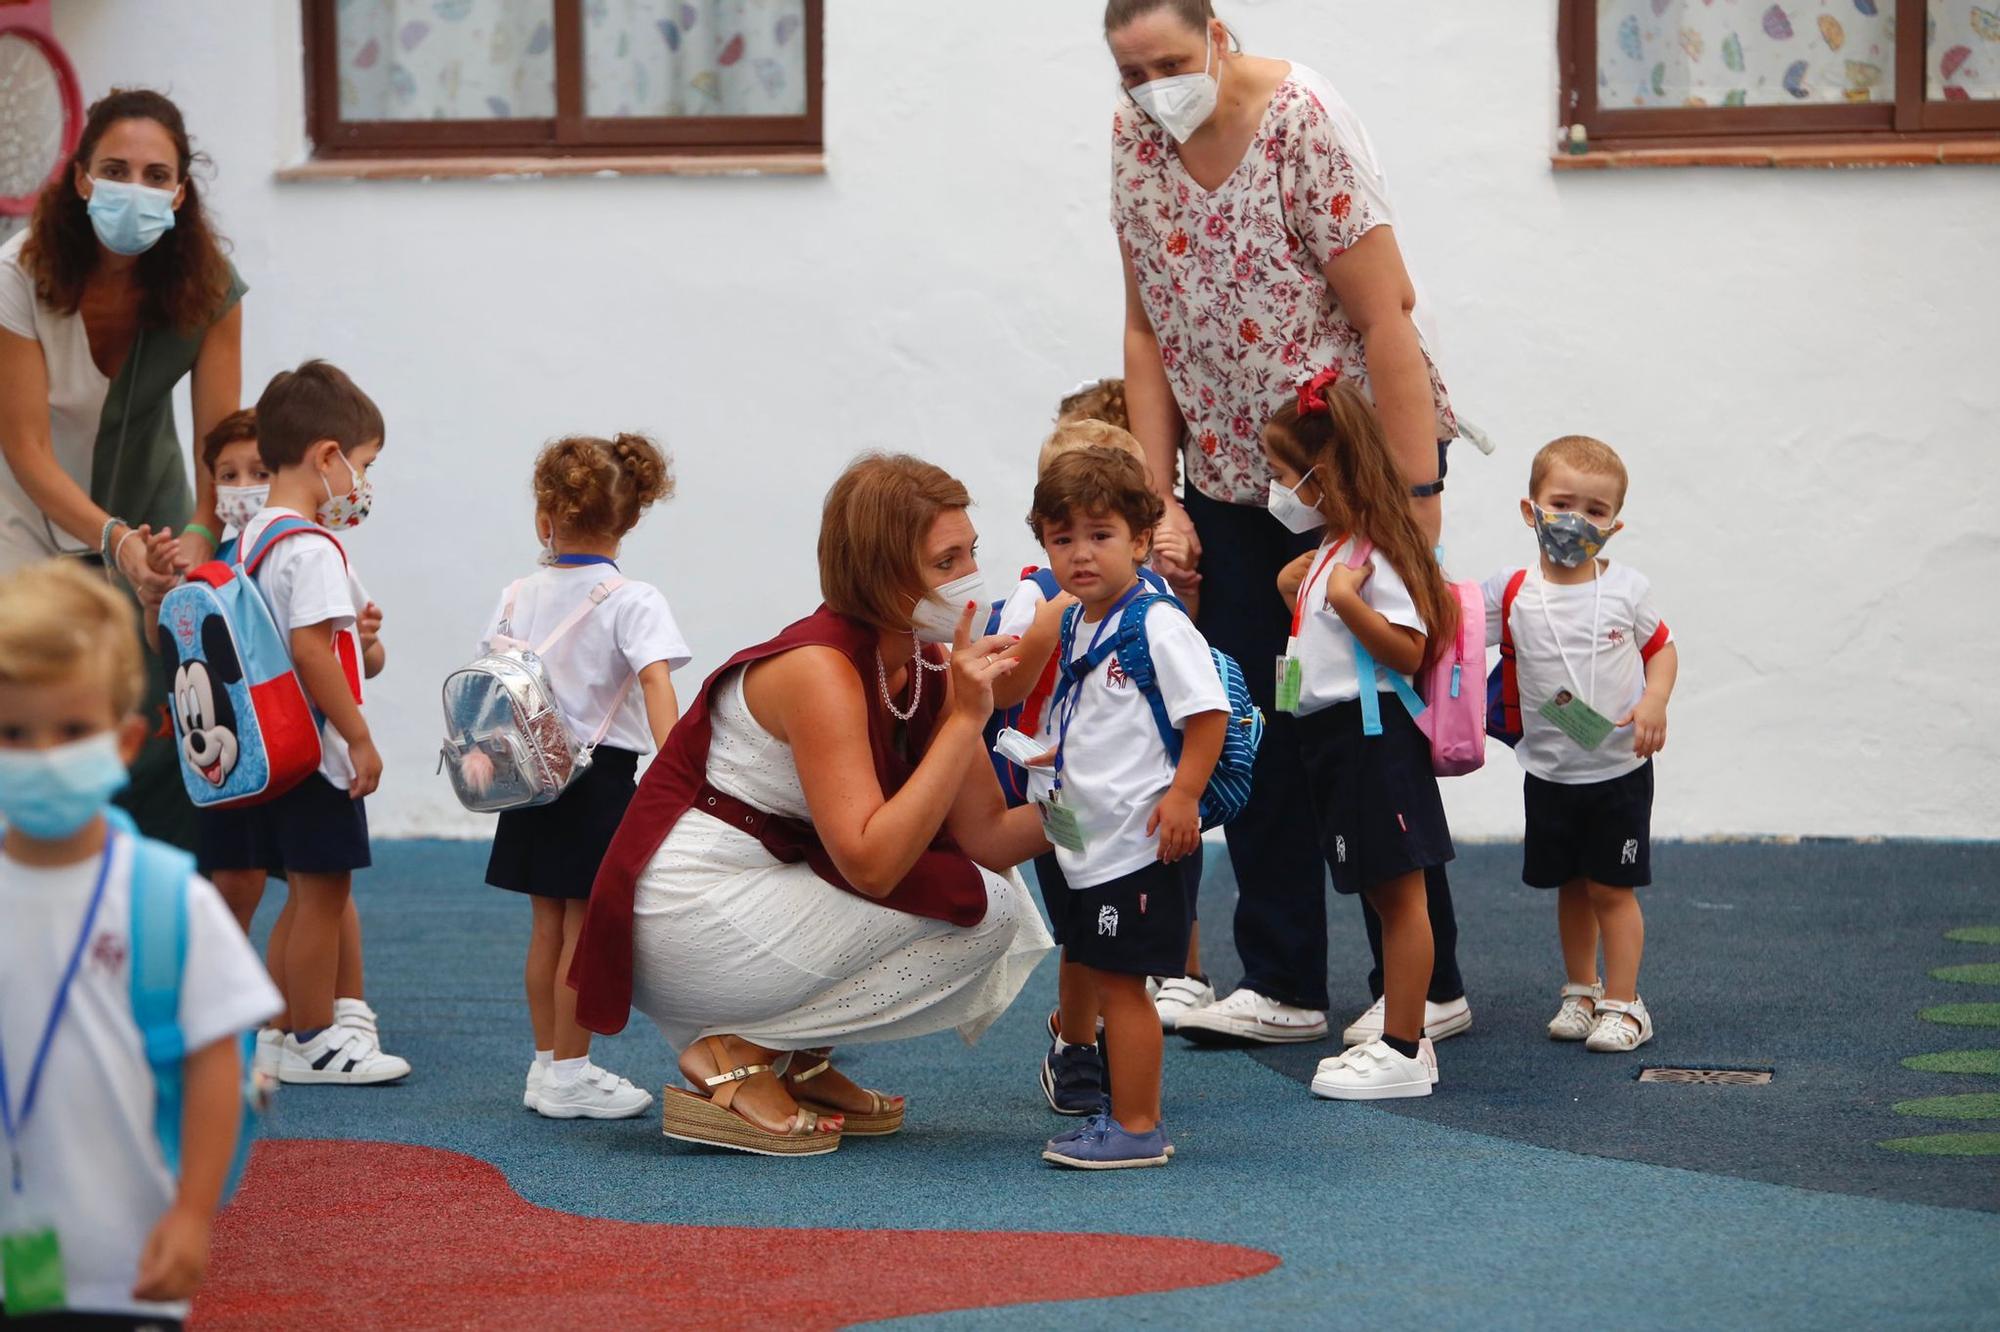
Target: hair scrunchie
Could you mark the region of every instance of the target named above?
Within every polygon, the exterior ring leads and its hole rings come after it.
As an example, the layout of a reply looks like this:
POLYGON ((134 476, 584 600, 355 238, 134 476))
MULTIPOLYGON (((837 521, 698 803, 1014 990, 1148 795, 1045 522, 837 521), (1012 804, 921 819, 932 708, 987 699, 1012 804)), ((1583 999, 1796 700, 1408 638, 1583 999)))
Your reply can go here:
POLYGON ((1335 365, 1315 375, 1298 388, 1298 411, 1300 416, 1331 412, 1325 391, 1338 383, 1342 377, 1342 371, 1339 366, 1335 365))

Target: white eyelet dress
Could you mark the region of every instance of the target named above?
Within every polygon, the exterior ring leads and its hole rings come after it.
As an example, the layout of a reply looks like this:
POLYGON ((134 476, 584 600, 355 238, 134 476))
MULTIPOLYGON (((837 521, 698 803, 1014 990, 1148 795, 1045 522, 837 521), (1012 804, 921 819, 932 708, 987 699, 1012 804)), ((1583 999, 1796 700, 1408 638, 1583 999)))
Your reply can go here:
MULTIPOLYGON (((954 1028, 970 1044, 1009 1006, 1053 943, 1019 875, 983 871, 989 909, 980 925, 963 928, 890 909, 824 882, 807 864, 781 864, 753 837, 701 812, 698 804, 674 828, 637 882, 634 908, 633 1001, 678 1051, 707 1035, 731 1034, 777 1051, 898 1040, 954 1028)), ((763 729, 746 706, 741 669, 715 686, 707 777, 714 787, 765 812, 801 820, 810 817, 790 748, 763 729)))

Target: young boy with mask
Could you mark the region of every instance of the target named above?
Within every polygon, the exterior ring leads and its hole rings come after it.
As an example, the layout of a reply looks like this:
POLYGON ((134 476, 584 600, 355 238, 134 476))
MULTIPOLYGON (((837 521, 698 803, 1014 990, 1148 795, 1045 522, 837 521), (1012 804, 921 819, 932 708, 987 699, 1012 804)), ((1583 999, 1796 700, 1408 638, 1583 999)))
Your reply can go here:
POLYGON ((177 1017, 184 1044, 178 1178, 167 1162, 155 1123, 156 1083, 135 1017, 132 997, 134 864, 142 842, 106 812, 148 730, 135 710, 144 682, 136 624, 127 602, 74 564, 48 563, 0 579, 0 900, 0 1115, 7 1151, 0 1179, 0 1261, 4 1261, 5 1322, 50 1313, 81 1326, 179 1327, 207 1264, 210 1226, 236 1146, 244 1082, 239 1038, 278 1010, 279 996, 214 887, 190 872, 185 899, 185 953, 177 1017))
POLYGON ((306 518, 327 532, 299 534, 273 542, 253 576, 281 632, 288 633, 295 671, 322 722, 320 770, 274 801, 254 807, 260 855, 287 872, 291 919, 283 960, 289 1031, 278 1050, 278 1077, 286 1083, 378 1084, 408 1075, 408 1062, 380 1050, 370 1022, 336 1022, 336 988, 343 920, 349 907, 353 872, 371 864, 364 800, 379 784, 382 763, 361 708, 361 678, 380 673, 385 655, 349 555, 329 533, 358 527, 372 509, 371 465, 383 449, 384 423, 378 408, 342 371, 320 360, 274 376, 256 405, 259 455, 271 475, 267 503, 249 518, 237 539, 252 551, 267 528, 281 517, 306 518))
POLYGON ((1537 567, 1503 571, 1484 583, 1489 644, 1511 644, 1513 682, 1508 685, 1506 724, 1522 733, 1516 752, 1525 771, 1525 883, 1558 892, 1558 925, 1567 976, 1558 1013, 1548 1027, 1551 1039, 1584 1042, 1592 1052, 1627 1052, 1652 1039, 1654 1024, 1636 989, 1645 928, 1635 889, 1650 885, 1650 817, 1654 791, 1652 758, 1666 743, 1666 711, 1677 673, 1677 648, 1652 602, 1650 582, 1639 572, 1596 556, 1618 532, 1629 479, 1620 457, 1600 440, 1570 435, 1546 445, 1532 463, 1529 497, 1519 506, 1542 551, 1537 567), (1605 962, 1602 981, 1596 968, 1600 939, 1605 962))
MULTIPOLYGON (((269 876, 285 877, 283 861, 265 841, 257 808, 196 810, 197 869, 214 884, 245 932, 249 933, 269 876)), ((217 512, 229 536, 216 550, 216 561, 234 562, 241 534, 267 503, 273 474, 261 458, 255 412, 246 408, 223 418, 203 440, 199 460, 214 482, 217 512)), ((372 1044, 379 1044, 378 1017, 363 996, 363 965, 359 916, 351 897, 342 918, 333 1025, 352 1028, 372 1044)), ((285 956, 294 915, 290 899, 272 927, 267 954, 271 973, 282 994, 285 987, 285 956)), ((257 1070, 275 1080, 280 1075, 284 1014, 279 1014, 279 1024, 258 1033, 257 1070)), ((382 663, 375 650, 383 614, 371 602, 363 607, 356 630, 364 659, 382 663)), ((141 597, 143 622, 149 645, 157 652, 159 597, 141 597)))

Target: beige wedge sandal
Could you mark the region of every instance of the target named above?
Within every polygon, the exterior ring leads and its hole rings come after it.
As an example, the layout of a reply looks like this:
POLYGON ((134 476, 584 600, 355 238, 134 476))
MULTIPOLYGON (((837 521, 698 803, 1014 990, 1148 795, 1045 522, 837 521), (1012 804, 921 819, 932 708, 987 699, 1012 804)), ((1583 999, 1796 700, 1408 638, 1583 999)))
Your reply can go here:
MULTIPOLYGON (((842 1116, 820 1109, 801 1105, 791 1130, 773 1130, 730 1108, 739 1088, 749 1078, 774 1071, 771 1064, 742 1065, 700 1080, 706 1092, 664 1087, 662 1098, 662 1123, 665 1136, 681 1141, 768 1156, 811 1156, 831 1153, 839 1147, 842 1134, 842 1116)), ((728 1053, 718 1038, 710 1037, 708 1049, 718 1069, 729 1064, 728 1053)))
POLYGON ((845 1137, 881 1137, 898 1133, 904 1125, 906 1106, 902 1098, 888 1096, 870 1089, 863 1089, 870 1099, 871 1109, 864 1111, 846 1110, 816 1099, 800 1088, 831 1069, 830 1050, 800 1051, 793 1056, 793 1069, 786 1074, 786 1081, 802 1109, 810 1109, 822 1115, 837 1116, 841 1119, 845 1137), (807 1065, 802 1070, 797 1067, 802 1061, 807 1065))

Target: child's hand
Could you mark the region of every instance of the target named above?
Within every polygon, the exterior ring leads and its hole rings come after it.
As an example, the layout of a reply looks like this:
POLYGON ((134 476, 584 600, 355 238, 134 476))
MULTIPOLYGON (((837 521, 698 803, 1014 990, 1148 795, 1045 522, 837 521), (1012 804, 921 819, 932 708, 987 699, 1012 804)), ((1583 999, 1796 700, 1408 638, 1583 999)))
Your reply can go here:
POLYGON ((349 788, 349 795, 352 800, 361 800, 378 790, 384 763, 371 737, 350 746, 350 759, 355 774, 349 788))
POLYGON ((1175 790, 1170 790, 1157 807, 1148 823, 1147 832, 1149 836, 1158 833, 1158 860, 1162 863, 1174 863, 1194 853, 1200 842, 1200 820, 1198 799, 1175 790))
POLYGON ((1277 580, 1277 586, 1282 598, 1288 606, 1295 606, 1305 581, 1310 575, 1315 552, 1307 552, 1289 563, 1281 570, 1277 580))
POLYGON ((1152 550, 1168 567, 1161 571, 1171 579, 1191 577, 1198 581, 1199 576, 1195 571, 1197 560, 1190 534, 1185 530, 1163 524, 1155 531, 1152 550))
POLYGON ((1326 603, 1329 608, 1335 608, 1342 600, 1360 601, 1364 587, 1372 577, 1373 565, 1365 562, 1360 568, 1352 568, 1343 562, 1334 564, 1329 571, 1327 580, 1326 603))
POLYGON ((148 534, 145 540, 145 551, 148 564, 152 571, 158 574, 178 576, 184 574, 192 565, 183 552, 180 539, 175 537, 169 529, 163 529, 148 534))
POLYGON ((210 1243, 210 1219, 177 1204, 167 1210, 153 1229, 143 1249, 132 1299, 148 1302, 172 1302, 191 1299, 202 1280, 208 1263, 210 1243))
POLYGON ((363 609, 357 620, 357 631, 361 647, 364 652, 370 651, 378 644, 380 629, 384 618, 382 610, 377 604, 370 601, 363 609))
POLYGON ((1645 696, 1617 725, 1621 729, 1627 726, 1633 727, 1635 756, 1641 759, 1648 759, 1662 750, 1666 742, 1666 703, 1645 696))

